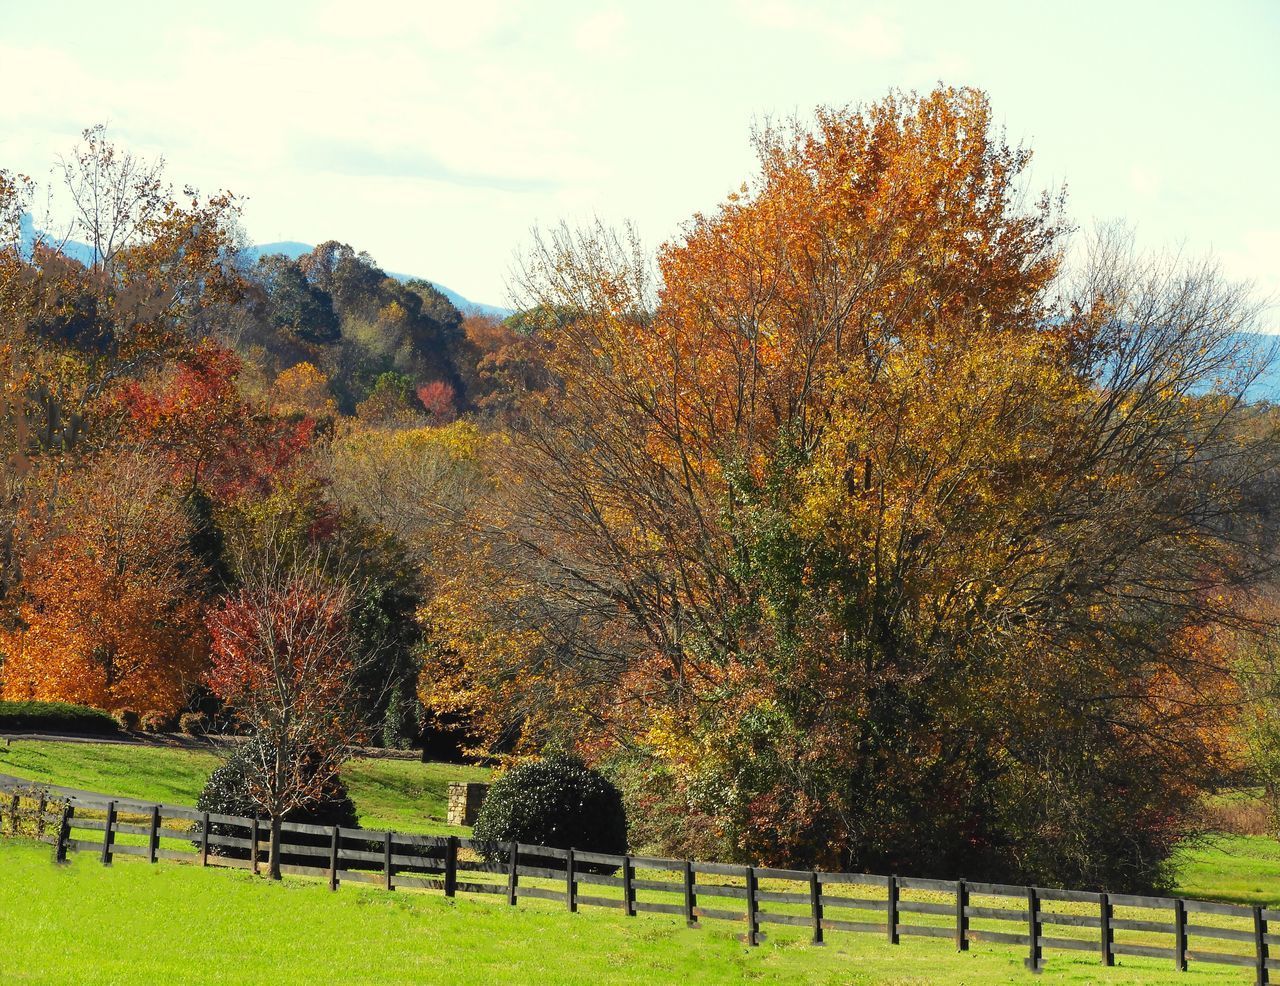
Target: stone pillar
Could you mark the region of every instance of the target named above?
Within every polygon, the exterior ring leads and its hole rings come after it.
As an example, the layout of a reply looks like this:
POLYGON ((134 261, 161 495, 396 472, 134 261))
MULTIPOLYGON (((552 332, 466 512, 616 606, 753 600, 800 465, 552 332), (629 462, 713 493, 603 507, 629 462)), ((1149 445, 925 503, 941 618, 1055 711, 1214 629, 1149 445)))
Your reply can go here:
POLYGON ((488 783, 472 782, 449 782, 448 787, 447 822, 452 825, 467 826, 473 825, 487 794, 489 787, 488 783))

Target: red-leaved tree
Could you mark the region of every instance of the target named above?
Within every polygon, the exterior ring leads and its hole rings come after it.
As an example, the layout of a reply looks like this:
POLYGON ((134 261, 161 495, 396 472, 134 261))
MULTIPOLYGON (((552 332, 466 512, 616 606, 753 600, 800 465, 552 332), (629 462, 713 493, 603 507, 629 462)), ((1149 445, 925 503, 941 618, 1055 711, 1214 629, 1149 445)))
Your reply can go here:
POLYGON ((315 802, 333 781, 360 731, 358 692, 361 672, 371 655, 357 645, 349 622, 354 590, 350 580, 324 573, 319 558, 292 555, 271 546, 260 552, 242 587, 207 616, 212 643, 211 687, 254 738, 248 760, 248 795, 271 821, 271 878, 279 879, 280 822, 288 812, 315 802))
POLYGON ((457 418, 456 395, 455 389, 445 381, 437 380, 419 385, 416 391, 417 396, 423 407, 430 416, 433 424, 448 424, 457 418))

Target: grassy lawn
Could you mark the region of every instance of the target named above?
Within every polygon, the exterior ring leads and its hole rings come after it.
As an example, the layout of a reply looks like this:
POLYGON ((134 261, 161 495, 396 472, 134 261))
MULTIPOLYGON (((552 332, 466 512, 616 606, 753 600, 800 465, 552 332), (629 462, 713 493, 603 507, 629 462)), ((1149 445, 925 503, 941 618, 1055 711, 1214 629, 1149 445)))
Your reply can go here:
MULTIPOLYGON (((17 741, 8 747, 0 746, 0 773, 126 797, 192 806, 210 774, 221 762, 215 753, 172 748, 125 745, 17 741)), ((364 759, 351 761, 342 772, 364 827, 433 834, 463 833, 462 829, 445 824, 447 782, 458 780, 484 780, 489 772, 483 768, 400 760, 364 759)))
POLYGON ((1214 835, 1180 852, 1178 860, 1178 893, 1182 896, 1249 904, 1280 904, 1280 842, 1266 836, 1214 835))
MULTIPOLYGON (((750 950, 736 940, 728 923, 693 931, 671 916, 645 914, 632 918, 593 908, 574 915, 549 902, 526 900, 513 910, 496 898, 448 900, 438 893, 387 892, 349 884, 332 894, 319 882, 287 878, 280 885, 236 871, 119 859, 110 869, 81 853, 66 867, 51 866, 48 846, 0 838, 0 911, 5 945, 0 950, 0 983, 138 982, 291 983, 302 981, 361 983, 695 983, 952 984, 1027 983, 1038 981, 1022 968, 1022 948, 979 944, 959 955, 946 940, 908 939, 893 947, 877 936, 830 933, 824 949, 805 945, 803 928, 771 927, 767 943, 750 950)), ((1053 952, 1047 957, 1046 976, 1058 983, 1249 983, 1250 970, 1199 966, 1180 976, 1159 960, 1123 957, 1115 968, 1103 969, 1091 954, 1053 952)))
MULTIPOLYGON (((213 753, 163 747, 18 741, 8 748, 0 746, 0 773, 137 798, 179 804, 193 804, 207 777, 220 761, 213 753)), ((444 823, 447 782, 454 780, 483 780, 488 772, 483 768, 394 760, 365 759, 350 762, 343 774, 365 827, 434 834, 464 834, 464 830, 444 823)), ((1172 892, 1181 896, 1233 902, 1280 904, 1280 844, 1268 837, 1219 835, 1184 849, 1179 858, 1178 881, 1172 892)))

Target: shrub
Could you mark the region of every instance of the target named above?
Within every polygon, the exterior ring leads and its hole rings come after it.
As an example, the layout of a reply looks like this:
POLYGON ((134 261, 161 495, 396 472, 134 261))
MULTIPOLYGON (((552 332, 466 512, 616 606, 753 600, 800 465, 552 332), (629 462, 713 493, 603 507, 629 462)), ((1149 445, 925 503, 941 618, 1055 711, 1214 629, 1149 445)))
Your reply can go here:
POLYGON ((121 710, 116 713, 116 720, 121 728, 130 732, 136 732, 140 727, 141 714, 138 711, 130 709, 121 710))
POLYGON ((22 701, 0 701, 0 730, 16 732, 27 731, 42 731, 106 735, 119 733, 119 724, 109 713, 96 708, 60 702, 22 701))
MULTIPOLYGON (((611 854, 627 853, 627 825, 620 791, 602 775, 575 756, 556 754, 514 766, 499 777, 491 787, 474 826, 474 839, 488 847, 485 856, 492 859, 501 856, 504 844, 514 841, 565 849, 569 848, 611 854)), ((564 865, 548 858, 538 864, 558 868, 564 865)))
POLYGON ((201 735, 205 732, 206 724, 206 719, 203 713, 195 712, 182 713, 179 719, 179 728, 182 733, 189 736, 196 736, 201 735))
POLYGON ((141 718, 141 725, 143 730, 149 732, 159 732, 164 730, 168 720, 167 716, 160 712, 152 710, 145 713, 141 718))
MULTIPOLYGON (((235 750, 221 766, 214 770, 196 802, 197 810, 246 818, 262 817, 262 813, 249 795, 250 762, 261 750, 257 740, 251 740, 235 750)), ((341 778, 333 778, 320 797, 307 806, 287 812, 284 821, 327 826, 359 827, 356 809, 341 778)), ((242 829, 212 822, 210 834, 241 838, 245 837, 242 829)), ((326 837, 291 833, 288 841, 306 845, 328 845, 326 837)), ((210 853, 243 859, 248 857, 247 849, 210 846, 210 853)), ((316 865, 314 857, 292 857, 285 852, 280 859, 287 864, 316 865)), ((196 833, 200 833, 200 823, 196 824, 196 833)))
POLYGON ((729 834, 663 763, 642 756, 620 753, 601 766, 621 792, 629 824, 629 840, 633 851, 648 855, 687 859, 732 860, 739 854, 729 834))

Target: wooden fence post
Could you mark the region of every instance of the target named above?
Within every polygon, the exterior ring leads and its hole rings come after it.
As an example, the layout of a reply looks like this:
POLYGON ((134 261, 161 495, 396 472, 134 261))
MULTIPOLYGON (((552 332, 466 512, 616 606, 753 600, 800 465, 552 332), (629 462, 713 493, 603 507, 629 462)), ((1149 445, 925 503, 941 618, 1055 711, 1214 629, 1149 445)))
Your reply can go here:
POLYGON ((200 854, 200 864, 203 868, 208 866, 210 827, 210 813, 205 811, 202 815, 202 823, 200 854))
POLYGON ((392 890, 396 889, 392 875, 392 833, 389 828, 383 835, 383 868, 385 880, 383 886, 388 890, 392 890))
POLYGON ((565 871, 566 871, 566 897, 567 907, 570 912, 577 912, 576 889, 575 856, 574 851, 571 847, 567 852, 565 871))
POLYGON ((508 871, 507 901, 510 906, 515 906, 517 902, 518 874, 519 846, 518 842, 514 841, 510 844, 509 850, 508 871))
POLYGON ((71 817, 73 817, 74 809, 71 805, 65 805, 62 811, 57 837, 54 860, 56 864, 66 864, 69 846, 71 817))
POLYGON ((887 919, 886 923, 887 935, 889 944, 899 945, 898 918, 899 889, 896 877, 891 875, 888 879, 887 890, 886 915, 887 919))
POLYGON ((636 917, 635 902, 635 893, 633 884, 634 876, 634 869, 631 857, 628 855, 623 857, 623 866, 622 885, 624 904, 624 913, 630 917, 636 917))
POLYGON ((41 840, 44 836, 46 824, 45 815, 48 805, 48 794, 47 789, 41 788, 37 811, 36 837, 41 840))
POLYGON ((339 883, 338 874, 339 859, 340 827, 336 825, 332 827, 329 860, 329 887, 331 891, 337 891, 339 883))
POLYGON ((148 851, 149 862, 153 864, 158 862, 160 814, 159 805, 152 805, 149 828, 148 851))
POLYGON ((691 860, 683 860, 682 865, 682 871, 684 890, 684 909, 687 926, 692 928, 701 927, 696 913, 697 903, 693 866, 691 860))
POLYGON ((1104 966, 1114 966, 1114 953, 1112 947, 1114 943, 1114 930, 1112 925, 1113 915, 1113 908, 1108 893, 1101 893, 1100 898, 1100 938, 1101 960, 1104 966))
POLYGON ((962 879, 956 882, 955 939, 957 951, 967 951, 969 947, 968 933, 969 921, 967 910, 969 903, 969 892, 966 882, 962 879))
POLYGON ((1268 931, 1268 923, 1263 914, 1263 906, 1254 904, 1253 909, 1254 926, 1256 986, 1268 986, 1270 979, 1267 963, 1269 956, 1269 948, 1266 939, 1268 931))
POLYGON ((447 836, 444 878, 444 894, 448 897, 454 897, 456 893, 457 877, 457 867, 459 844, 459 839, 455 836, 447 836))
POLYGON ((747 930, 746 941, 749 946, 757 946, 759 942, 759 930, 757 888, 757 881, 754 867, 748 866, 745 870, 747 921, 747 930))
POLYGON ((105 866, 111 865, 112 859, 111 849, 112 845, 113 830, 116 820, 116 801, 110 801, 107 808, 101 853, 101 863, 105 866))
POLYGON ((1026 969, 1039 974, 1042 970, 1041 928, 1039 910, 1039 899, 1035 887, 1027 887, 1027 894, 1029 953, 1028 957, 1024 962, 1026 969))
POLYGON ((1187 971, 1187 939, 1185 902, 1180 898, 1174 900, 1174 961, 1176 970, 1183 972, 1187 971))
POLYGON ((260 835, 259 820, 256 816, 251 820, 250 833, 251 872, 257 876, 259 873, 259 843, 260 835))
POLYGON ((10 803, 10 818, 11 834, 17 837, 19 826, 18 820, 20 803, 20 794, 16 789, 12 795, 10 803))
POLYGON ((821 892, 822 887, 818 871, 811 871, 809 880, 810 902, 812 926, 812 944, 821 946, 824 942, 823 929, 822 925, 823 919, 823 908, 821 892))

